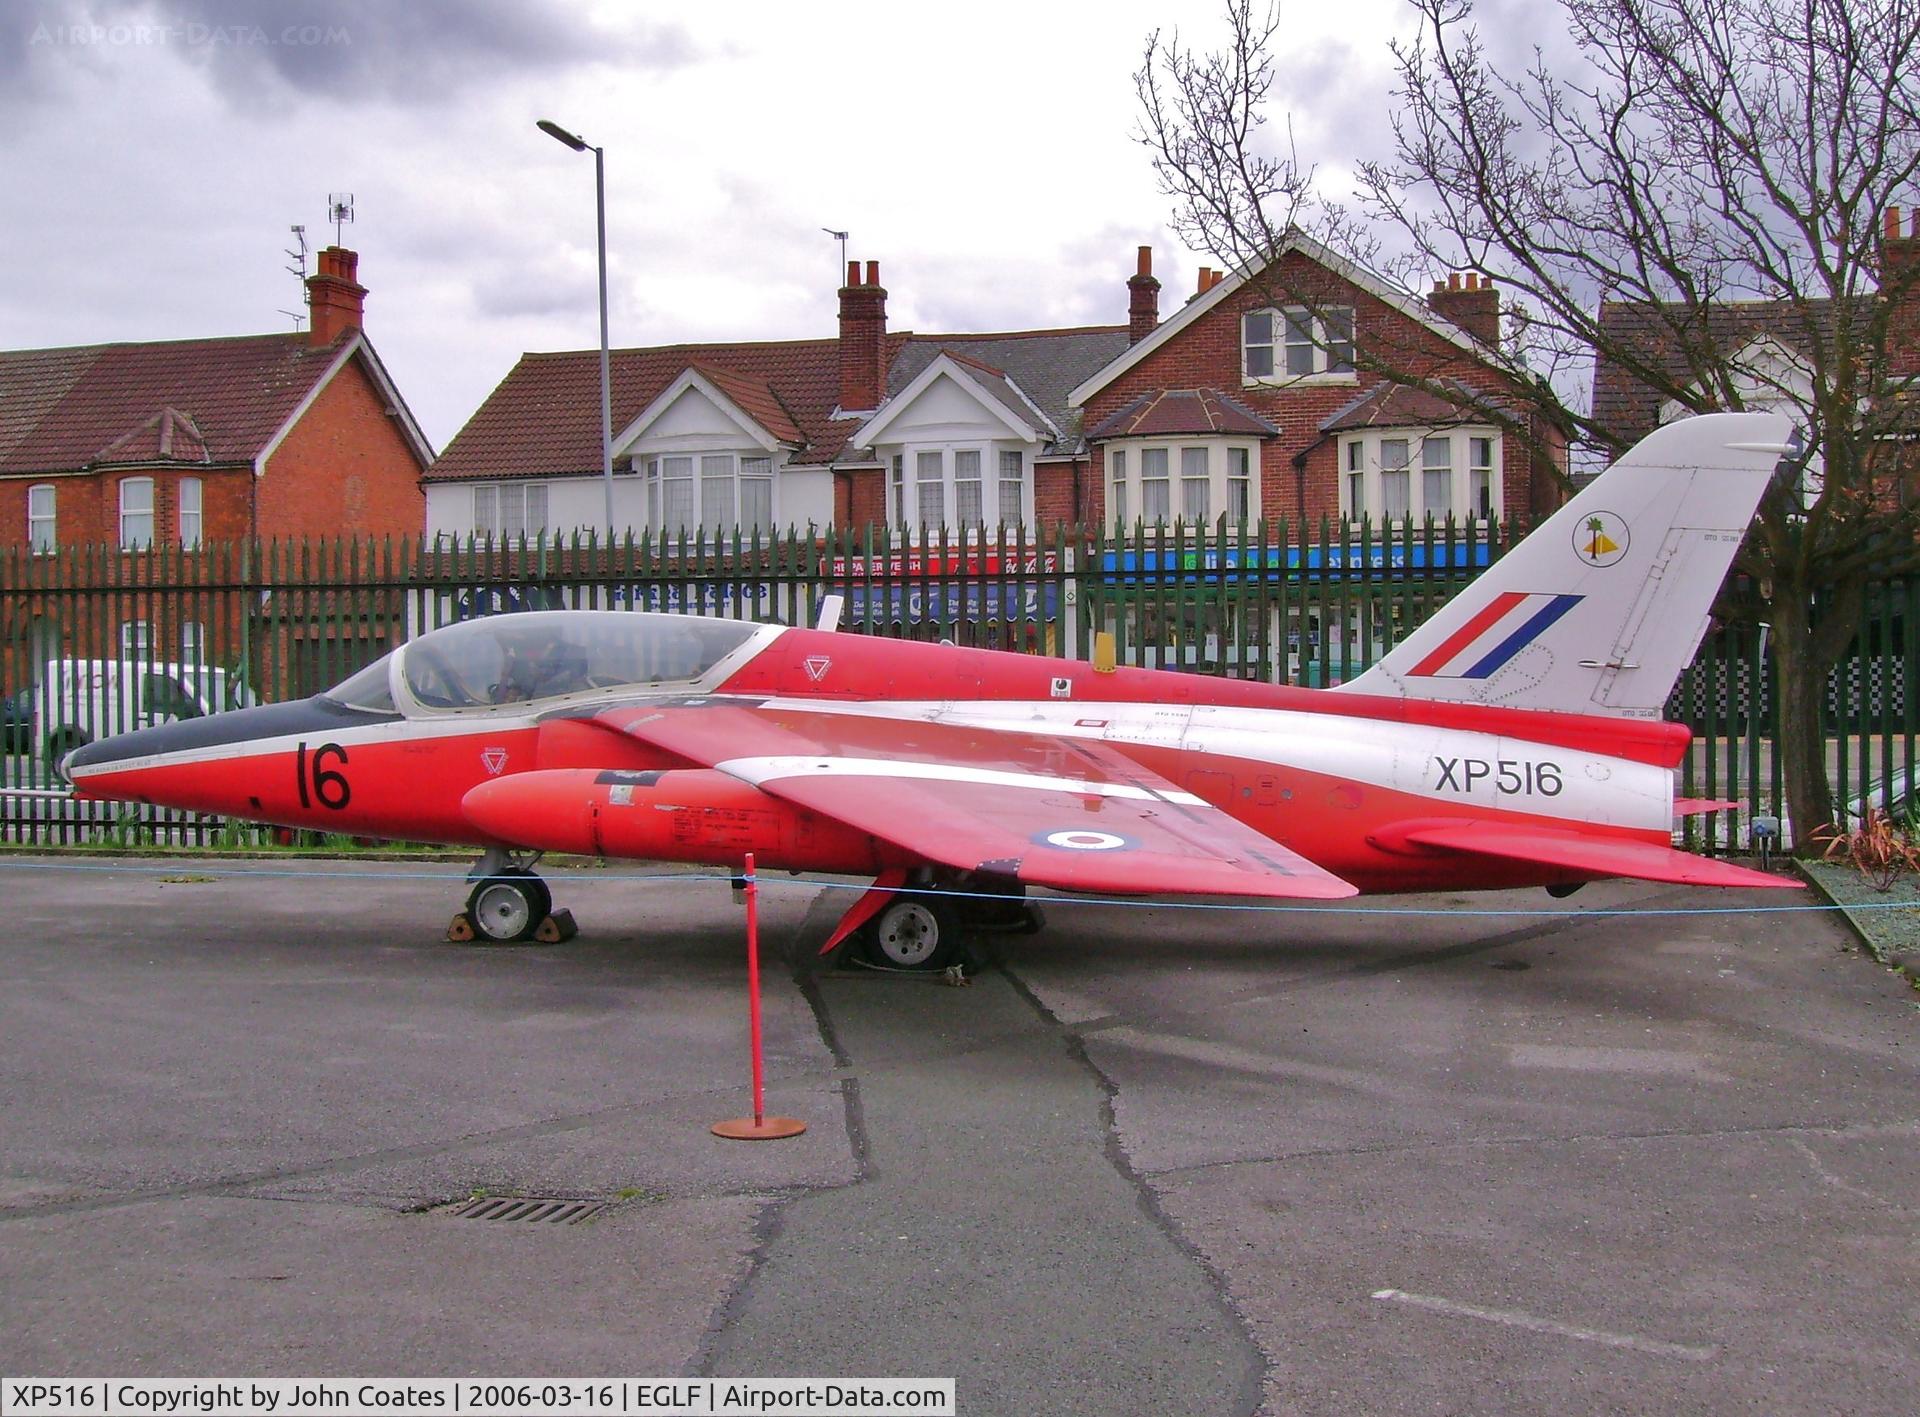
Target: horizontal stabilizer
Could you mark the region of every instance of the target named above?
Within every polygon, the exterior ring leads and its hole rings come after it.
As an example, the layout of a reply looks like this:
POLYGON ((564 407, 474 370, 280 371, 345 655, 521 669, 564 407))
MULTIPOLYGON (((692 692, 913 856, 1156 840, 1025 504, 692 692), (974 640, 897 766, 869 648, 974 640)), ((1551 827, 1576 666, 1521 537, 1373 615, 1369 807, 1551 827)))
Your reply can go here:
POLYGON ((1737 800, 1723 800, 1676 797, 1674 801, 1673 814, 1677 817, 1687 817, 1731 810, 1740 810, 1744 804, 1737 800))
POLYGON ((1399 840, 1415 845, 1563 869, 1596 877, 1622 877, 1688 885, 1757 888, 1797 888, 1800 882, 1644 841, 1592 836, 1495 823, 1467 821, 1420 825, 1397 835, 1399 840))

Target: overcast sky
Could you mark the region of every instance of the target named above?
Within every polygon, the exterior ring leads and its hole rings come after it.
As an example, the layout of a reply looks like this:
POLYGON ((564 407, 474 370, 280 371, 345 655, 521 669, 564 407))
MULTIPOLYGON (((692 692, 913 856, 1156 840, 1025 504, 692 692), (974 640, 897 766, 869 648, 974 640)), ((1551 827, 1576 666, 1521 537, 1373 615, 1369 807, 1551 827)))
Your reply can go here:
MULTIPOLYGON (((534 129, 547 116, 607 149, 613 344, 833 335, 839 250, 821 227, 851 230, 850 257, 880 260, 891 328, 954 332, 1123 322, 1135 245, 1154 245, 1165 313, 1191 291, 1200 257, 1179 248, 1142 147, 1132 81, 1148 31, 1164 26, 1205 44, 1224 33, 1214 0, 830 4, 733 0, 592 5, 543 0, 291 0, 8 0, 0 6, 0 166, 8 188, 0 232, 0 348, 253 333, 288 328, 301 297, 285 251, 299 222, 315 249, 331 241, 328 193, 353 192, 357 221, 343 233, 369 289, 366 328, 433 443, 442 448, 524 350, 587 348, 597 343, 592 164, 534 129)), ((1300 145, 1336 182, 1343 161, 1385 144, 1390 34, 1408 24, 1399 0, 1295 3, 1283 10, 1287 72, 1276 94, 1300 145)))

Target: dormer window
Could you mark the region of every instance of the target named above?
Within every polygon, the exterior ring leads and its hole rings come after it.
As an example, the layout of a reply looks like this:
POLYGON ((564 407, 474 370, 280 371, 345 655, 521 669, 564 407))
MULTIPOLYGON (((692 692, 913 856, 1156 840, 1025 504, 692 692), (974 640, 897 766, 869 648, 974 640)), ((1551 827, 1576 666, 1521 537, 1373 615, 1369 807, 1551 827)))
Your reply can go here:
POLYGON ((1318 378, 1347 379, 1354 374, 1354 312, 1351 306, 1326 306, 1314 311, 1299 306, 1250 311, 1242 318, 1243 374, 1246 383, 1276 383, 1318 378))

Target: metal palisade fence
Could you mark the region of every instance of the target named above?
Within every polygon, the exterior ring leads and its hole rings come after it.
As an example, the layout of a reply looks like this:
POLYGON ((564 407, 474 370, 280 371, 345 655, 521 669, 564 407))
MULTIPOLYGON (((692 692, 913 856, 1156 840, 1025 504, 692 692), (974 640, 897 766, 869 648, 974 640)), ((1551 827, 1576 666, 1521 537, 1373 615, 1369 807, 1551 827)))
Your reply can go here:
MULTIPOLYGON (((64 800, 57 759, 79 743, 156 722, 322 692, 416 633, 473 616, 539 608, 638 609, 812 625, 830 594, 842 597, 842 630, 1088 659, 1100 631, 1113 633, 1119 663, 1319 687, 1357 675, 1485 569, 1509 544, 1505 528, 1492 522, 1376 524, 1327 521, 1305 528, 1265 522, 1030 533, 1010 528, 911 536, 885 527, 747 535, 482 543, 354 540, 210 543, 197 548, 84 546, 46 554, 0 549, 0 686, 5 692, 0 840, 31 843, 256 842, 252 828, 171 813, 64 800)), ((1740 799, 1742 807, 1687 822, 1691 845, 1743 850, 1752 814, 1776 814, 1781 795, 1764 631, 1729 628, 1710 634, 1669 708, 1700 735, 1682 778, 1686 795, 1740 799)), ((1914 757, 1916 665, 1911 633, 1920 581, 1877 584, 1850 655, 1835 672, 1829 694, 1829 748, 1842 801, 1903 803, 1914 757)))

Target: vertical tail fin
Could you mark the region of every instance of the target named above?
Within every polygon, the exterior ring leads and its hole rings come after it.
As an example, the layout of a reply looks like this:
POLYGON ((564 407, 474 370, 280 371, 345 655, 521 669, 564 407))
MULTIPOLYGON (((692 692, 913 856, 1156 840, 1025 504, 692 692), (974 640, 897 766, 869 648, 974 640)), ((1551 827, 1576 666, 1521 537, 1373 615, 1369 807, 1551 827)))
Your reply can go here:
POLYGON ((1651 433, 1371 669, 1340 687, 1341 692, 1656 719, 1707 629, 1710 608, 1761 498, 1791 446, 1792 422, 1778 413, 1696 415, 1651 433))

